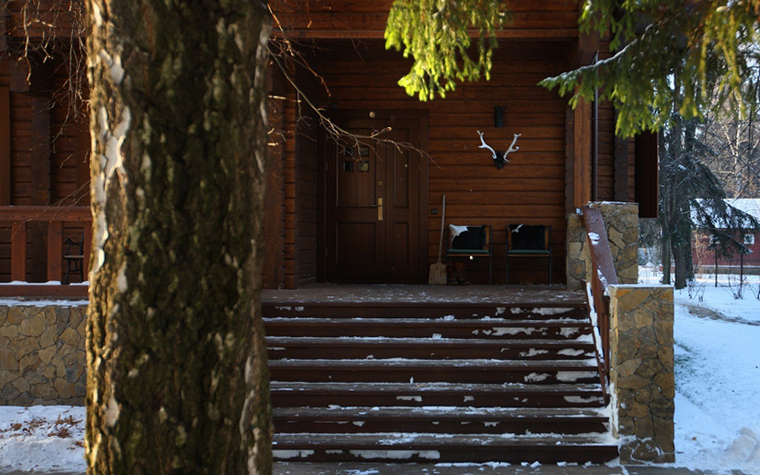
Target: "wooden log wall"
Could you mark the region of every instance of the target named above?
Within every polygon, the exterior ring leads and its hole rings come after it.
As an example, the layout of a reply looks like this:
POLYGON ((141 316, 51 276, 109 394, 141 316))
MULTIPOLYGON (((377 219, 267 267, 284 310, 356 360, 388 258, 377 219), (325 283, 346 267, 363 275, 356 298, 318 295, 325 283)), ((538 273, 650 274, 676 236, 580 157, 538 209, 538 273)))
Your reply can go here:
MULTIPOLYGON (((297 218, 295 249, 296 263, 294 285, 296 287, 316 282, 318 262, 317 254, 318 212, 318 184, 319 144, 319 123, 315 112, 304 103, 302 98, 298 98, 299 118, 295 135, 297 172, 296 201, 297 218)), ((305 94, 311 98, 319 95, 312 74, 300 68, 296 80, 303 85, 305 94)))
MULTIPOLYGON (((563 281, 564 270, 565 200, 565 101, 555 94, 535 85, 542 78, 565 71, 570 45, 557 42, 503 42, 495 60, 491 81, 462 85, 444 99, 424 103, 410 97, 395 83, 410 67, 396 52, 386 52, 380 42, 367 41, 355 43, 320 43, 320 52, 312 61, 330 89, 331 95, 322 99, 322 106, 343 109, 429 109, 429 147, 430 159, 428 209, 440 208, 442 194, 447 194, 447 223, 464 224, 490 224, 493 228, 495 282, 504 281, 504 261, 507 223, 531 223, 551 225, 555 264, 554 282, 563 281), (506 150, 516 132, 522 134, 517 144, 521 150, 509 156, 510 162, 503 170, 497 170, 488 151, 479 148, 478 130, 484 132, 486 141, 497 150, 506 150), (504 128, 494 127, 494 109, 497 105, 504 108, 504 128)), ((435 260, 438 249, 439 214, 426 216, 429 232, 427 253, 431 263, 435 260)), ((540 279, 546 273, 537 270, 534 276, 525 271, 519 278, 526 280, 540 279)), ((482 282, 484 271, 475 277, 482 282)))
MULTIPOLYGON (((280 0, 271 4, 278 21, 283 27, 287 36, 295 37, 346 38, 382 38, 387 21, 387 14, 394 0, 378 0, 374 1, 358 0, 280 0)), ((511 0, 508 5, 513 14, 513 20, 499 35, 503 37, 522 37, 529 35, 536 37, 567 37, 577 34, 578 3, 568 0, 543 0, 539 2, 532 0, 511 0)))
MULTIPOLYGON (((7 101, 0 100, 0 106, 4 106, 0 113, 8 116, 7 125, 0 119, 1 134, 8 135, 7 152, 0 162, 5 172, 0 174, 1 188, 6 190, 0 198, 0 205, 34 205, 39 206, 76 205, 85 206, 89 204, 89 127, 84 100, 76 101, 69 86, 69 71, 65 63, 68 53, 45 60, 33 56, 29 62, 17 58, 7 53, 0 55, 0 94, 7 97, 7 101), (27 73, 31 79, 31 83, 27 82, 27 73)), ((30 223, 27 244, 27 281, 39 281, 47 280, 48 264, 45 259, 49 236, 46 223, 30 223)), ((11 280, 10 245, 12 232, 9 224, 5 223, 0 226, 0 281, 11 280)), ((68 238, 80 242, 84 230, 83 225, 76 223, 65 223, 62 229, 62 240, 68 238)), ((80 92, 86 100, 86 89, 80 92)))
POLYGON ((5 22, 8 36, 11 41, 28 37, 36 41, 45 41, 58 38, 68 39, 72 38, 72 29, 76 25, 81 28, 85 2, 81 0, 8 0, 5 6, 5 22))
POLYGON ((285 148, 284 125, 285 93, 287 86, 285 79, 275 65, 270 64, 270 92, 268 116, 270 130, 269 139, 269 158, 266 185, 264 227, 264 259, 262 272, 263 288, 276 289, 284 287, 285 222, 284 202, 285 186, 284 172, 285 148))
MULTIPOLYGON (((263 275, 264 288, 295 288, 317 281, 317 230, 318 210, 317 193, 318 122, 314 113, 303 102, 299 94, 292 86, 278 65, 273 63, 270 69, 271 82, 270 87, 270 158, 267 185, 267 201, 265 214, 265 253, 263 275)), ((314 96, 312 80, 302 69, 286 65, 290 79, 302 83, 302 91, 314 96)))

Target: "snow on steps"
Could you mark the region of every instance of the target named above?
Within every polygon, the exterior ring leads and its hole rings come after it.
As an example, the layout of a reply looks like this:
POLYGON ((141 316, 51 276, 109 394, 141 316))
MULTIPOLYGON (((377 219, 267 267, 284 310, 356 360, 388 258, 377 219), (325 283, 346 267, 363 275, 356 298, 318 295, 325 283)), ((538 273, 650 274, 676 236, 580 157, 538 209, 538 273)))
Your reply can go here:
POLYGON ((576 305, 505 307, 448 303, 444 306, 400 304, 343 304, 335 306, 305 303, 282 306, 265 302, 264 313, 268 339, 275 425, 274 454, 279 460, 449 462, 603 462, 617 457, 617 447, 610 439, 586 308, 576 305))

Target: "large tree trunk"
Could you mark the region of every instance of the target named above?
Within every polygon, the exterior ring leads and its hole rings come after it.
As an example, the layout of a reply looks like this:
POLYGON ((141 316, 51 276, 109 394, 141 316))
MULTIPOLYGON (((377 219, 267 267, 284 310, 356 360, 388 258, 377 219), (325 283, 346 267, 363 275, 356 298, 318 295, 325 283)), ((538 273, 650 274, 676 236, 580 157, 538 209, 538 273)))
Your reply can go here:
POLYGON ((88 370, 86 450, 89 474, 238 473, 266 473, 271 471, 271 428, 265 346, 260 309, 261 228, 266 145, 266 44, 271 24, 262 2, 243 0, 178 2, 159 0, 88 0, 91 102, 93 245, 87 349, 88 370))

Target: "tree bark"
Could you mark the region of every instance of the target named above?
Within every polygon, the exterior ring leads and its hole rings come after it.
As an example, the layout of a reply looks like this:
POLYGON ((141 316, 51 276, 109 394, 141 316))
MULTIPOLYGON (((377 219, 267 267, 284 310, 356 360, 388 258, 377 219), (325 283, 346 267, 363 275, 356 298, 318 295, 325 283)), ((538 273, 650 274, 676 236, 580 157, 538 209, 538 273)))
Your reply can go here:
POLYGON ((179 2, 160 0, 88 0, 89 31, 88 40, 92 150, 91 183, 93 230, 87 348, 88 369, 86 454, 89 474, 238 473, 271 473, 271 425, 265 343, 260 308, 260 283, 263 201, 266 154, 266 45, 271 22, 262 2, 241 0, 179 2))

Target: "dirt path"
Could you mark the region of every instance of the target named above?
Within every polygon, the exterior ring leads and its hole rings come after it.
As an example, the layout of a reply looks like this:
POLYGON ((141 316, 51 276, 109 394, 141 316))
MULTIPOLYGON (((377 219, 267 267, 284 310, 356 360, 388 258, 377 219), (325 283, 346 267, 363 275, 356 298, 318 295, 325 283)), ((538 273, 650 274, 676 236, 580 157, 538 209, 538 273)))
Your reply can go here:
POLYGON ((681 304, 693 315, 701 318, 705 318, 732 323, 743 324, 753 326, 760 326, 760 322, 756 321, 751 321, 741 318, 729 317, 712 309, 693 304, 681 304))

